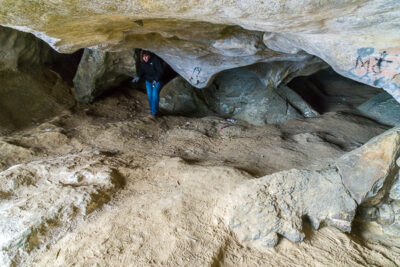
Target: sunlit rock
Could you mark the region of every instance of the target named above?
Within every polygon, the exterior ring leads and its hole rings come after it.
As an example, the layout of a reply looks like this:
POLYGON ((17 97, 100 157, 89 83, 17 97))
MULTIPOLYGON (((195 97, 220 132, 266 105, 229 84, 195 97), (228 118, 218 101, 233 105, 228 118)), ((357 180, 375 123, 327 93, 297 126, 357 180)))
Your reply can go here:
POLYGON ((293 242, 299 242, 304 239, 303 228, 303 218, 308 218, 314 229, 318 229, 321 223, 326 223, 347 232, 351 230, 351 223, 354 217, 357 205, 342 184, 340 176, 335 169, 328 169, 319 171, 293 170, 276 173, 246 182, 233 193, 231 198, 232 208, 231 212, 228 216, 229 220, 229 225, 239 238, 243 244, 260 249, 271 247, 277 244, 279 234, 293 242))
POLYGON ((76 220, 88 214, 110 200, 111 194, 123 185, 123 178, 113 169, 104 164, 105 156, 100 153, 83 153, 75 155, 70 155, 48 160, 37 161, 26 164, 15 165, 0 173, 0 258, 0 265, 5 266, 19 263, 20 258, 41 247, 58 238, 61 233, 73 225, 76 220))
POLYGON ((337 160, 336 164, 342 177, 343 183, 349 191, 358 204, 368 201, 377 204, 383 197, 390 188, 386 188, 391 185, 398 170, 395 163, 400 154, 400 127, 396 127, 374 138, 364 145, 346 154, 337 160))

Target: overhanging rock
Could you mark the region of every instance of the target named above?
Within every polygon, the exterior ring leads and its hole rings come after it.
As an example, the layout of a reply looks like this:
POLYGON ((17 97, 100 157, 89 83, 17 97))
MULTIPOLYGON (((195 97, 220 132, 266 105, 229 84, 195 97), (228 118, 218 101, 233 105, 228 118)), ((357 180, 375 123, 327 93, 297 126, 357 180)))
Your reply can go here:
POLYGON ((400 53, 398 23, 400 15, 400 2, 383 0, 369 1, 330 1, 323 4, 318 0, 302 1, 276 0, 264 2, 260 1, 183 1, 161 0, 156 3, 138 0, 130 1, 98 1, 94 2, 78 1, 64 1, 60 3, 52 1, 25 1, 16 5, 14 1, 0 0, 0 24, 33 33, 47 42, 60 51, 71 52, 84 47, 113 51, 129 50, 135 48, 147 48, 158 54, 168 62, 173 68, 193 85, 200 88, 207 86, 215 74, 223 70, 263 62, 289 60, 295 60, 301 57, 301 51, 320 57, 342 75, 370 85, 384 89, 400 103, 400 53))

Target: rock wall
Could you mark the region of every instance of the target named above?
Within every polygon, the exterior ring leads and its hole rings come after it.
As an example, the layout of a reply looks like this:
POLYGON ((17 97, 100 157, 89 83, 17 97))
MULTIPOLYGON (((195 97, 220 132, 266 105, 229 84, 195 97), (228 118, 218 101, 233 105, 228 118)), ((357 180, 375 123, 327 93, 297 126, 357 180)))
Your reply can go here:
POLYGON ((73 97, 69 86, 58 73, 47 67, 47 65, 52 63, 56 52, 51 49, 46 43, 38 39, 33 35, 2 27, 0 27, 0 102, 1 109, 0 116, 0 134, 4 133, 34 124, 57 113, 66 108, 71 107, 74 103, 73 97))
POLYGON ((51 60, 52 49, 44 42, 34 36, 35 35, 20 32, 15 30, 4 27, 0 27, 0 72, 7 71, 11 71, 15 72, 19 70, 19 68, 25 65, 28 65, 34 68, 51 60))
POLYGON ((0 5, 0 24, 33 33, 60 51, 71 52, 83 47, 95 47, 102 50, 122 51, 140 47, 154 51, 167 61, 175 70, 196 87, 206 87, 217 72, 231 68, 248 65, 258 62, 266 62, 278 60, 296 60, 305 55, 303 51, 321 58, 334 68, 340 74, 364 83, 384 89, 400 103, 400 77, 398 68, 400 63, 399 41, 400 35, 397 25, 400 14, 400 3, 395 0, 362 0, 328 1, 306 0, 299 1, 275 0, 266 2, 252 1, 181 1, 163 0, 155 2, 136 0, 127 2, 122 0, 113 2, 105 1, 87 2, 82 0, 57 2, 51 1, 30 1, 16 5, 12 0, 1 0, 0 5))

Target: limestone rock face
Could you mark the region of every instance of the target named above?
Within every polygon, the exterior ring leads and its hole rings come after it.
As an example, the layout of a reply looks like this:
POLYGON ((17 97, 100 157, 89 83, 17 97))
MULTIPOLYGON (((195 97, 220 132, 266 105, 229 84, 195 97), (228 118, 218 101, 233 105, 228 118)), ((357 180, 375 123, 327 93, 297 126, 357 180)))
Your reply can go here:
POLYGON ((81 102, 88 103, 107 89, 118 84, 125 79, 136 75, 136 60, 135 51, 117 52, 107 52, 99 50, 85 49, 84 53, 73 81, 74 81, 74 87, 77 100, 81 102))
POLYGON ((60 51, 70 52, 83 47, 94 47, 104 50, 122 51, 140 47, 149 49, 158 54, 170 64, 175 70, 196 87, 206 87, 215 74, 223 70, 255 63, 298 58, 304 52, 318 56, 330 65, 340 74, 364 83, 384 89, 400 103, 400 77, 399 73, 400 55, 398 23, 400 10, 400 2, 383 0, 325 1, 310 0, 294 1, 285 0, 261 1, 180 1, 164 0, 153 2, 139 0, 129 1, 62 1, 26 1, 17 5, 12 0, 1 0, 0 5, 0 24, 31 32, 40 37, 60 51))
POLYGON ((377 95, 361 105, 357 108, 362 112, 372 118, 384 124, 394 126, 400 124, 400 104, 389 94, 384 92, 377 95))
POLYGON ((236 234, 241 242, 247 246, 262 249, 276 245, 278 241, 278 234, 294 242, 298 242, 304 239, 303 229, 303 217, 307 217, 314 229, 318 229, 322 222, 336 227, 344 231, 350 231, 352 222, 358 204, 371 206, 376 205, 371 211, 384 230, 389 234, 397 236, 400 234, 400 206, 398 198, 398 185, 400 161, 400 127, 392 129, 373 139, 359 148, 344 155, 336 162, 336 166, 330 166, 324 169, 316 170, 295 170, 283 171, 259 178, 246 181, 236 188, 227 198, 230 205, 225 214, 225 220, 236 234))
POLYGON ((337 160, 336 164, 342 177, 343 183, 356 201, 360 204, 374 197, 371 204, 378 204, 382 198, 393 182, 394 176, 398 172, 398 168, 395 163, 400 154, 400 127, 396 127, 374 138, 361 147, 346 154, 337 160))
POLYGON ((278 61, 266 63, 261 63, 255 64, 245 67, 248 70, 255 73, 260 79, 263 84, 268 87, 277 87, 280 85, 289 83, 293 78, 300 76, 308 76, 313 74, 316 72, 326 68, 329 66, 318 58, 316 57, 306 56, 303 58, 298 60, 288 61, 278 61))
POLYGON ((347 232, 351 230, 351 223, 355 215, 356 203, 341 184, 340 175, 333 169, 319 171, 293 170, 280 172, 244 183, 234 194, 231 200, 234 206, 231 212, 229 225, 245 245, 262 249, 276 245, 278 241, 278 234, 283 236, 293 242, 303 241, 304 235, 302 231, 303 225, 302 216, 309 218, 314 229, 318 229, 321 221, 347 232))
POLYGON ((0 26, 0 72, 5 71, 18 71, 19 68, 24 65, 28 65, 34 68, 50 60, 51 53, 52 49, 45 43, 31 34, 20 32, 15 30, 0 26))
POLYGON ((45 64, 51 62, 54 58, 54 51, 44 42, 34 37, 33 35, 2 27, 0 27, 0 104, 1 108, 0 117, 0 133, 5 133, 37 122, 73 105, 74 101, 69 87, 59 74, 46 67, 45 64))
POLYGON ((0 197, 1 201, 0 210, 0 265, 5 266, 12 264, 18 264, 20 257, 26 257, 30 252, 39 248, 56 239, 59 234, 83 216, 88 214, 108 201, 113 192, 123 185, 123 178, 114 170, 104 164, 105 156, 100 153, 89 153, 85 152, 78 155, 70 155, 48 160, 38 161, 25 164, 16 165, 0 173, 0 197))

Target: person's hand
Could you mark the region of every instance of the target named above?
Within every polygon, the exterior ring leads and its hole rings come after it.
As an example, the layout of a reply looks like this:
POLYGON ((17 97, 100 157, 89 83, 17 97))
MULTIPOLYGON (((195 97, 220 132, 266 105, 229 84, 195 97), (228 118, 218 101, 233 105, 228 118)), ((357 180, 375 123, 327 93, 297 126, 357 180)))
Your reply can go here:
POLYGON ((132 79, 133 84, 134 83, 137 83, 140 79, 140 77, 136 77, 132 79))

